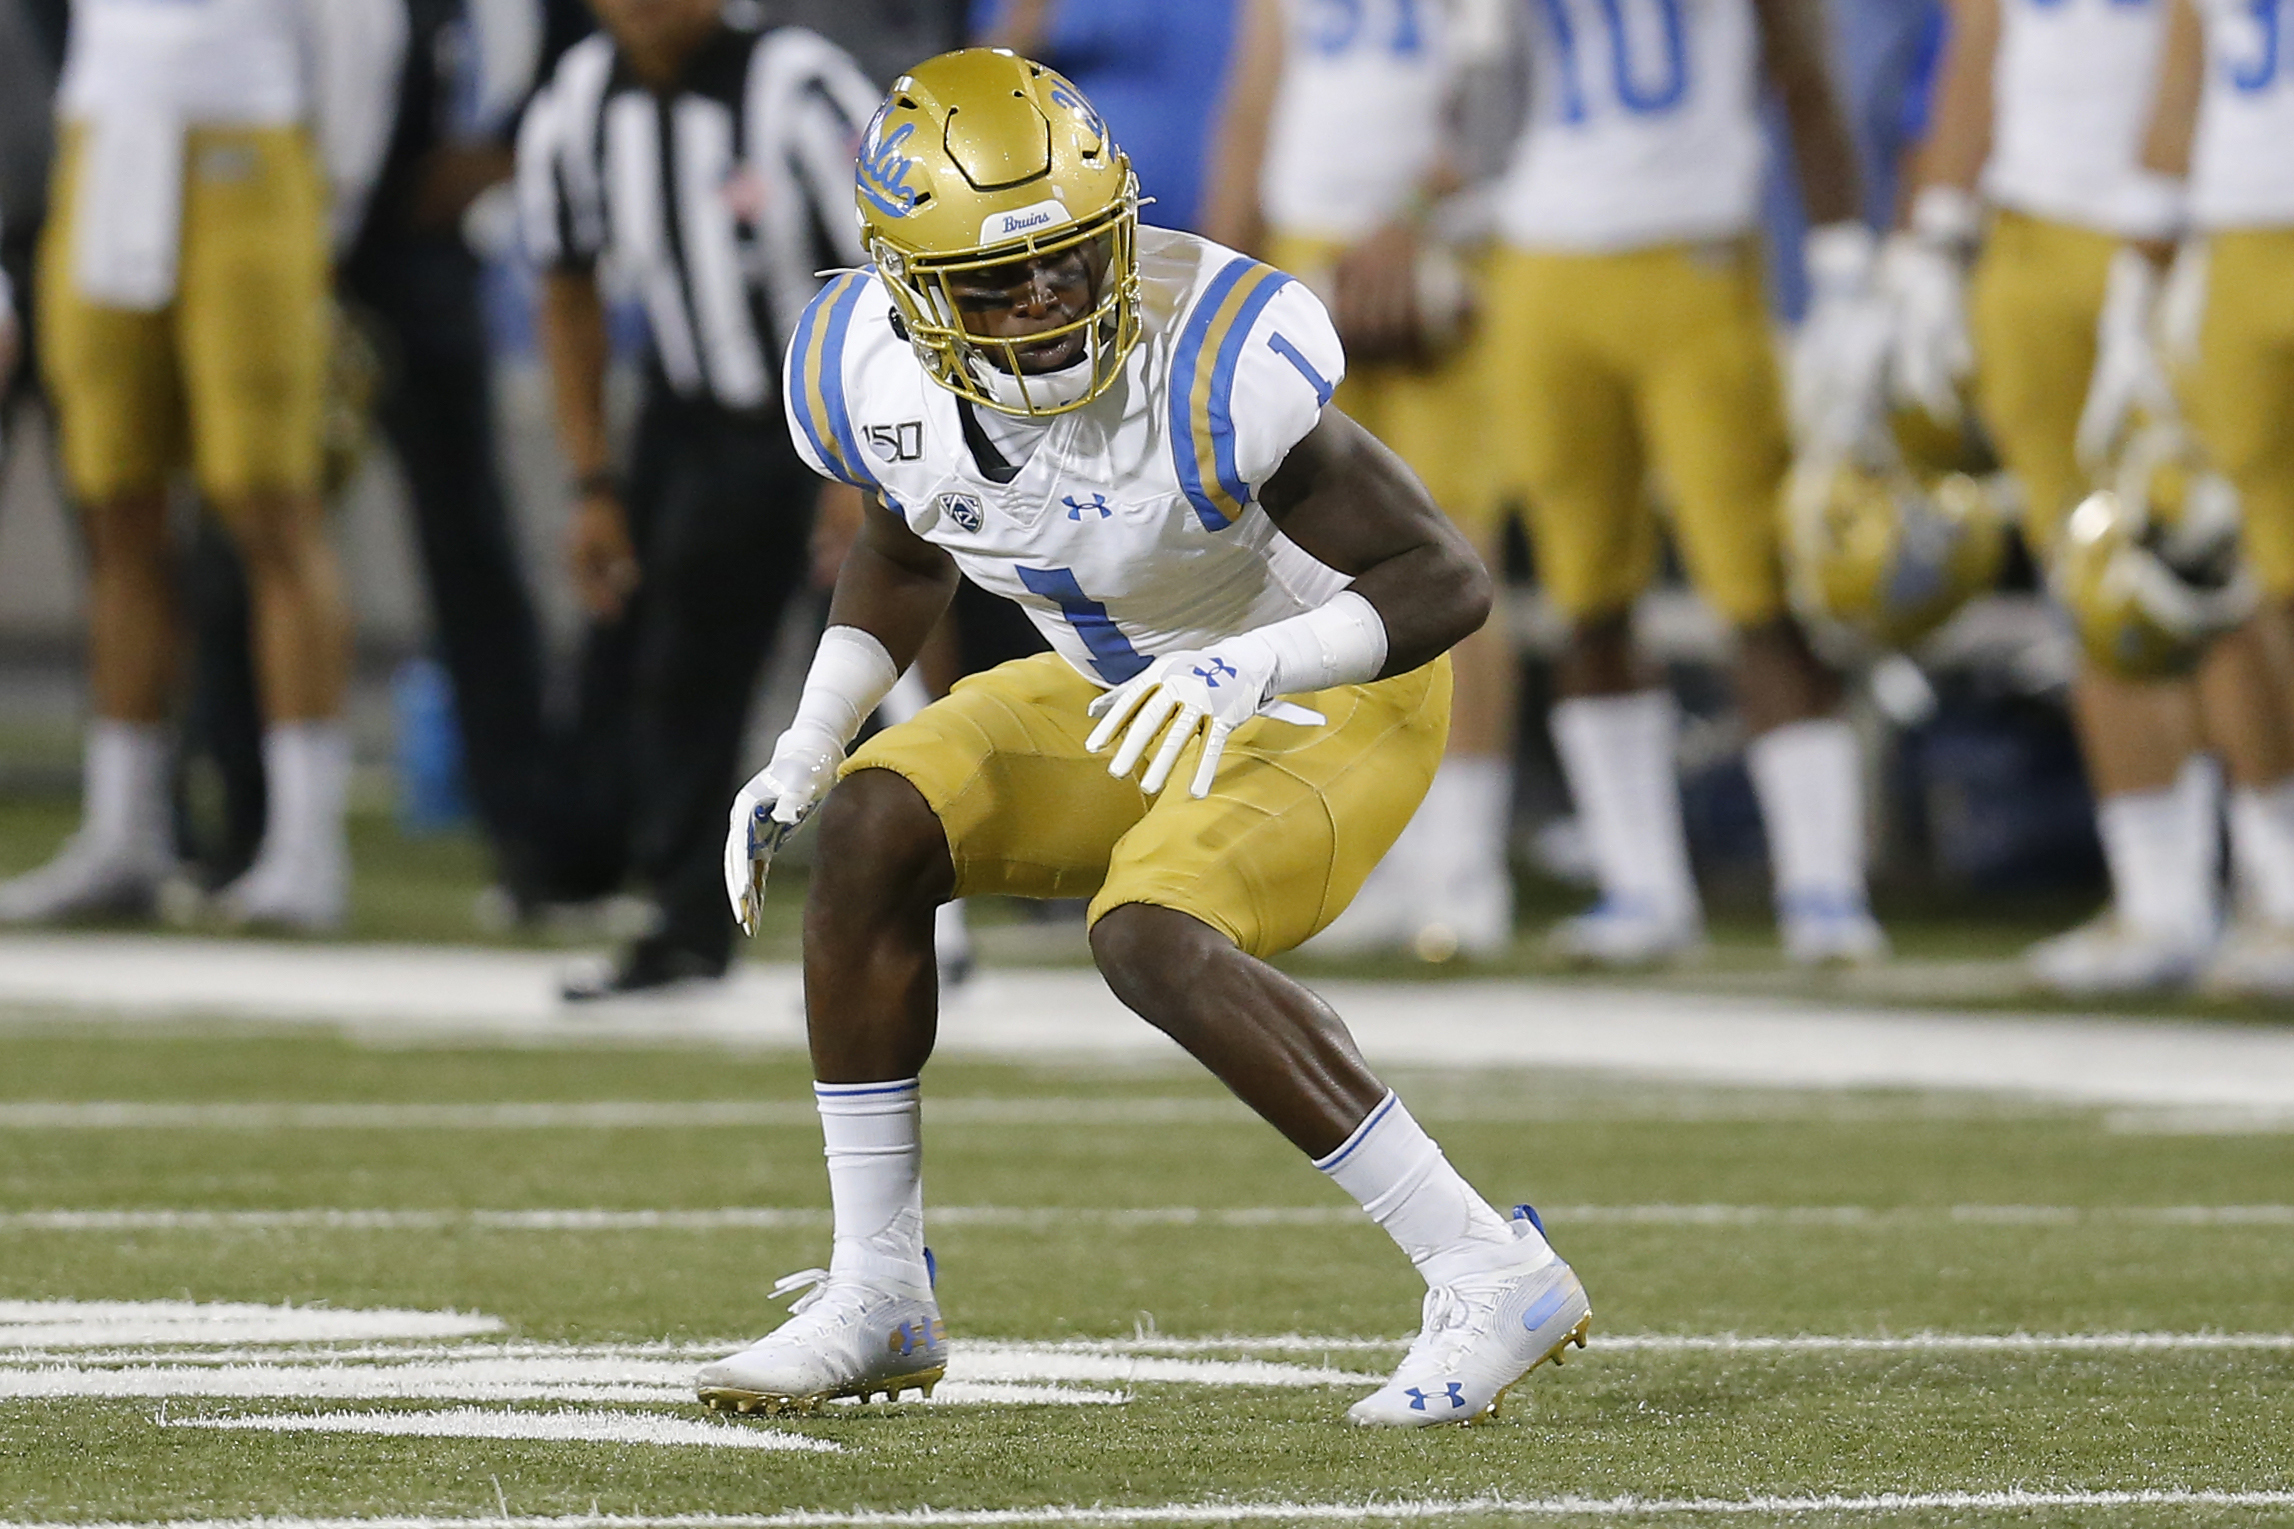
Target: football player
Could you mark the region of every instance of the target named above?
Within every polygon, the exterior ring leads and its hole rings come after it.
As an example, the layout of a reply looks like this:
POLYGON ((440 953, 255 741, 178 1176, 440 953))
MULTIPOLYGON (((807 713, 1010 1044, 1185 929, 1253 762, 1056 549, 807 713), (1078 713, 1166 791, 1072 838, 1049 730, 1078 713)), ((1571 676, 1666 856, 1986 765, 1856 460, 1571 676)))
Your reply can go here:
POLYGON ((734 804, 725 868, 739 917, 752 920, 772 845, 819 803, 823 833, 806 918, 804 987, 835 1216, 833 1256, 785 1325, 700 1373, 703 1400, 744 1411, 933 1385, 947 1350, 923 1237, 917 1078, 935 1039, 934 907, 955 895, 1088 896, 1094 959, 1120 999, 1187 1049, 1359 1201, 1410 1256, 1428 1282, 1423 1330, 1390 1382, 1349 1410, 1364 1425, 1471 1421, 1590 1324, 1585 1290, 1522 1206, 1510 1222, 1488 1206, 1363 1063, 1333 1011, 1266 962, 1335 917, 1410 816, 1440 760, 1451 691, 1447 649, 1484 620, 1489 577, 1407 468, 1329 402, 1345 358, 1320 302, 1289 275, 1195 236, 1139 226, 1136 180, 1093 107, 1060 75, 1004 51, 969 50, 929 60, 901 78, 862 139, 858 196, 874 269, 840 275, 808 309, 786 361, 786 406, 813 465, 877 501, 843 570, 795 720, 734 804), (961 575, 1022 604, 1056 650, 991 669, 845 757, 849 740, 923 642, 961 575))
MULTIPOLYGON (((1472 343, 1470 263, 1455 252, 1460 118, 1472 73, 1504 60, 1503 10, 1488 0, 1384 0, 1340 10, 1295 0, 1250 0, 1243 8, 1204 229, 1223 244, 1263 255, 1327 299, 1350 362, 1336 403, 1402 457, 1494 565, 1502 526, 1474 471, 1481 462, 1479 370, 1472 343)), ((1458 950, 1487 954, 1511 941, 1513 897, 1506 861, 1510 792, 1513 656, 1500 618, 1452 651, 1457 680, 1449 747, 1418 814, 1343 917, 1316 942, 1316 950, 1403 948, 1437 959, 1458 950)))
POLYGON ((129 0, 77 0, 58 101, 62 131, 36 292, 43 368, 57 411, 62 468, 82 517, 88 549, 92 720, 86 736, 82 827, 50 864, 0 886, 0 923, 149 910, 171 866, 166 728, 176 644, 168 490, 176 470, 187 466, 244 560, 253 602, 255 659, 265 718, 266 827, 253 865, 217 896, 228 921, 308 930, 334 927, 346 914, 347 862, 344 815, 351 754, 342 716, 351 649, 339 567, 326 529, 320 492, 332 250, 347 247, 387 141, 406 20, 397 6, 291 6, 248 0, 156 8, 129 0))
MULTIPOLYGON (((2073 509, 2111 463, 2127 418, 2100 406, 2081 423, 2091 381, 2104 398, 2141 398, 2152 415, 2171 416, 2175 405, 2141 351, 2098 349, 2098 325, 2121 331, 2148 315, 2152 268, 2121 241, 2171 242, 2185 215, 2180 185, 2141 165, 2142 135, 2161 55, 2165 0, 1954 0, 1933 130, 1919 157, 1907 230, 1892 239, 1885 265, 1900 316, 1892 366, 1900 391, 1942 419, 1958 418, 1957 382, 1971 370, 1976 407, 2023 492, 2025 536, 2036 558, 2056 559, 2073 509)), ((2133 989, 2178 984, 2197 973, 2215 939, 2219 777, 2204 745, 2220 749, 2234 785, 2233 851, 2272 921, 2294 920, 2294 830, 2288 827, 2290 758, 2275 699, 2264 679, 2262 634, 2252 626, 2217 643, 2194 683, 2125 678, 2090 660, 2074 682, 2074 713, 2093 788, 2115 902, 2103 918, 2034 948, 2030 967, 2042 982, 2069 991, 2133 989)))
POLYGON ((1673 505, 1673 534, 1694 587, 1734 632, 1736 697, 1751 737, 1746 756, 1765 822, 1785 953, 1808 964, 1872 958, 1884 947, 1866 902, 1859 749, 1847 724, 1833 715, 1840 688, 1788 610, 1780 558, 1780 497, 1789 457, 1755 231, 1764 155, 1759 113, 1764 71, 1783 103, 1813 229, 1805 247, 1811 306, 1793 348, 1793 416, 1804 437, 1842 430, 1834 414, 1876 364, 1885 322, 1872 281, 1876 238, 1858 219, 1854 149, 1834 99, 1813 0, 1548 0, 1538 8, 1532 111, 1496 201, 1502 246, 1493 276, 1483 446, 1526 497, 1539 578, 1569 626, 1551 724, 1602 888, 1598 906, 1554 930, 1554 946, 1569 957, 1621 964, 1680 955, 1701 943, 1701 910, 1689 867, 1674 774, 1675 703, 1642 669, 1631 646, 1631 609, 1654 572, 1658 532, 1643 495, 1652 469, 1673 505))
MULTIPOLYGON (((2210 459, 2236 489, 2243 514, 2241 548, 2264 602, 2230 661, 2269 669, 2270 698, 2242 686, 2206 714, 2232 766, 2231 847, 2249 918, 2215 954, 2206 974, 2211 984, 2232 990, 2294 993, 2294 741, 2286 722, 2294 712, 2294 34, 2294 8, 2279 0, 2171 0, 2161 75, 2143 158, 2147 170, 2187 184, 2190 239, 2161 315, 2175 375, 2210 459)), ((2131 304, 2101 348, 2124 359, 2118 367, 2099 366, 2084 426, 2098 436, 2114 432, 2136 397, 2128 381, 2149 371, 2150 333, 2131 304)), ((2152 271, 2161 270, 2169 250, 2156 241, 2138 250, 2152 271)))

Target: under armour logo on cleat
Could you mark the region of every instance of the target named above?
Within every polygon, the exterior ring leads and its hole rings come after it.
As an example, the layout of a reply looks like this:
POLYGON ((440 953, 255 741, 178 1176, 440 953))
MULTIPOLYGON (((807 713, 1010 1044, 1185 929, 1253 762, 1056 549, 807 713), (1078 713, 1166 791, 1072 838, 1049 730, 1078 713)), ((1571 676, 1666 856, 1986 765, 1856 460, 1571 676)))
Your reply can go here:
MULTIPOLYGON (((1445 1384, 1446 1399, 1453 1408, 1462 1408, 1464 1404, 1462 1394, 1462 1383, 1453 1381, 1445 1384)), ((1428 1403, 1427 1394, 1418 1387, 1406 1388, 1405 1394, 1411 1397, 1411 1406, 1414 1410, 1427 1411, 1428 1403)))
POLYGON ((1229 678, 1238 677, 1239 671, 1232 665, 1213 655, 1206 666, 1197 666, 1190 671, 1196 676, 1205 681, 1208 688, 1218 688, 1221 675, 1229 678))
POLYGON ((1111 518, 1112 512, 1103 494, 1092 493, 1089 503, 1079 503, 1074 496, 1063 496, 1061 502, 1068 507, 1068 518, 1072 521, 1080 521, 1086 511, 1095 512, 1099 519, 1111 518))

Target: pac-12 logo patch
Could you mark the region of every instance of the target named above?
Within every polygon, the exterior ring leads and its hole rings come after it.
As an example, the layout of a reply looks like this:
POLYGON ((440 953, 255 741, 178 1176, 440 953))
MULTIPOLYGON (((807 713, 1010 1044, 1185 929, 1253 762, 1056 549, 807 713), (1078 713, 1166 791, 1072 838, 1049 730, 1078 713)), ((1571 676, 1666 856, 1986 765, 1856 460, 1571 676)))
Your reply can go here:
POLYGON ((969 493, 949 492, 938 496, 935 506, 939 513, 967 532, 977 533, 984 525, 984 513, 979 500, 969 493))

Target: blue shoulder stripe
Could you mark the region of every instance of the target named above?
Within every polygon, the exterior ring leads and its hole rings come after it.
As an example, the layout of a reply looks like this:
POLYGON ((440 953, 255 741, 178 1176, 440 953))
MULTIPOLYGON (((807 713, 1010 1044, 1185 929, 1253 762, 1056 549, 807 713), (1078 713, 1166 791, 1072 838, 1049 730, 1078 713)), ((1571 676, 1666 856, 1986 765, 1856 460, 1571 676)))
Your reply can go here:
POLYGON ((849 416, 843 373, 845 340, 869 277, 862 271, 839 274, 813 298, 803 313, 791 343, 789 397, 800 401, 795 413, 813 451, 839 480, 857 487, 881 488, 860 447, 849 416))
POLYGON ((1236 370, 1249 333, 1266 304, 1293 279, 1269 265, 1238 257, 1216 275, 1194 308, 1182 330, 1171 370, 1169 409, 1172 453, 1181 485, 1206 529, 1221 530, 1241 517, 1252 494, 1236 466, 1231 405, 1236 370))

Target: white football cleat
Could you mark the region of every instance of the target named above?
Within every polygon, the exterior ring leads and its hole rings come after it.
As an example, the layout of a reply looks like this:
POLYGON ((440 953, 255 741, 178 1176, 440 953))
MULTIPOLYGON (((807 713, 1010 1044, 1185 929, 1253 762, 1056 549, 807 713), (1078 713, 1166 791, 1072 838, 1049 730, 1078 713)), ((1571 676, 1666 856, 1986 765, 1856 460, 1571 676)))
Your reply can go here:
MULTIPOLYGON (((1507 1390, 1547 1359, 1560 1364, 1567 1346, 1585 1347, 1592 1312, 1585 1290, 1569 1265, 1557 1256, 1531 1268, 1503 1268, 1429 1289, 1424 1302, 1422 1328, 1391 1380, 1347 1410, 1348 1420, 1362 1426, 1421 1427, 1447 1423, 1470 1424, 1496 1415, 1507 1390)), ((1533 1210, 1521 1205, 1513 1212, 1519 1236, 1538 1227, 1533 1210)))
POLYGON ((96 916, 148 916, 155 912, 160 887, 172 868, 164 849, 119 842, 99 842, 82 833, 71 838, 47 864, 0 884, 0 924, 29 924, 96 916))
POLYGON ((1780 898, 1780 932, 1785 956, 1795 965, 1806 967, 1866 965, 1885 959, 1889 949, 1887 939, 1863 899, 1802 894, 1780 898))
POLYGON ((347 899, 347 869, 339 855, 309 854, 260 855, 246 872, 213 895, 210 908, 222 924, 235 929, 264 929, 298 933, 322 933, 338 929, 344 921, 347 899))
POLYGON ((2226 996, 2294 998, 2294 926, 2253 921, 2236 924, 2207 961, 2200 980, 2205 991, 2226 996))
POLYGON ((790 1320, 749 1347, 702 1368, 697 1379, 698 1398, 710 1409, 743 1413, 812 1412, 825 1401, 849 1396, 864 1401, 879 1393, 891 1402, 910 1389, 929 1397, 946 1372, 947 1333, 931 1288, 830 1274, 819 1268, 783 1277, 770 1292, 776 1298, 811 1286, 794 1304, 790 1320))
POLYGON ((2109 911, 2070 931, 2035 944, 2025 954, 2026 969, 2034 981, 2060 994, 2076 996, 2170 990, 2190 984, 2207 960, 2211 944, 2203 939, 2170 936, 2128 929, 2109 911))
POLYGON ((1612 967, 1635 967, 1691 959, 1703 953, 1704 943, 1701 922, 1694 913, 1666 916, 1640 905, 1604 899, 1589 911, 1560 922, 1547 932, 1545 947, 1548 955, 1574 963, 1612 967))

